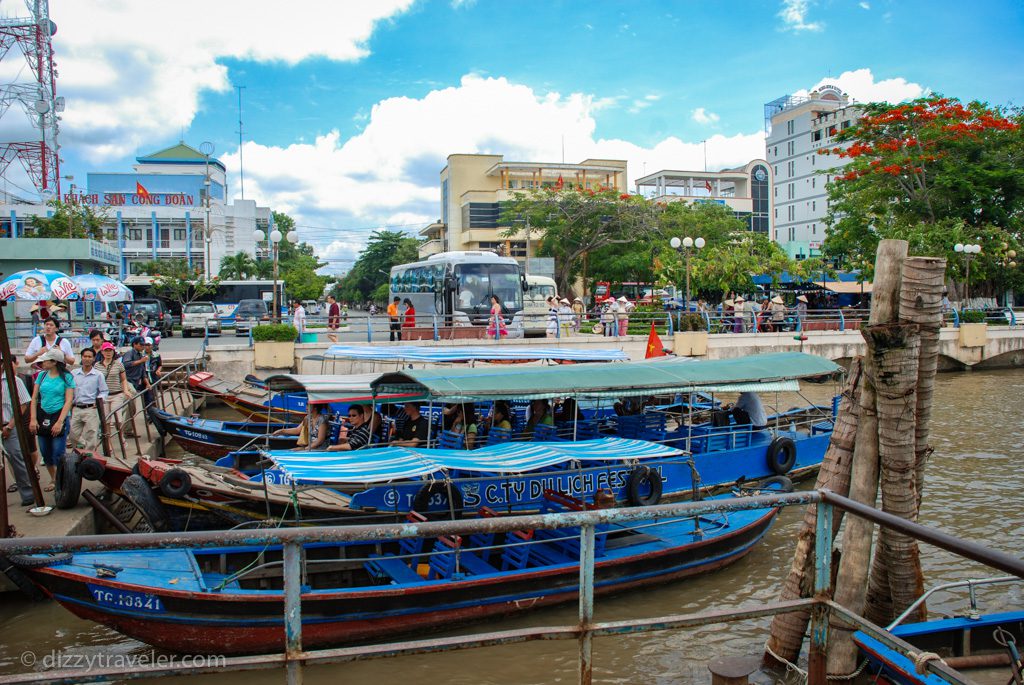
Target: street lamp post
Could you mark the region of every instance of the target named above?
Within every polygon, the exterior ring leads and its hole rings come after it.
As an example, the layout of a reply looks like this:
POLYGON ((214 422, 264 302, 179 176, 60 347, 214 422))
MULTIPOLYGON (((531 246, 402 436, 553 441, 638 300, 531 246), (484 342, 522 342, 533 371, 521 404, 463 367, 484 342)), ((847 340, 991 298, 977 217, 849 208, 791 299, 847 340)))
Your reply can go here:
POLYGON ((975 255, 980 254, 981 250, 981 246, 977 244, 967 244, 957 243, 954 247, 954 251, 963 255, 966 263, 964 289, 964 302, 960 309, 964 309, 969 304, 969 299, 970 264, 975 255))
POLYGON ((283 237, 282 232, 276 229, 271 232, 270 237, 272 244, 273 276, 273 292, 272 296, 273 316, 272 320, 279 323, 280 317, 280 311, 278 295, 278 246, 283 237))
POLYGON ((204 227, 205 251, 204 269, 206 281, 212 277, 211 257, 212 229, 210 225, 211 208, 210 199, 210 193, 212 185, 210 173, 210 158, 215 148, 212 142, 204 141, 200 146, 200 152, 205 156, 204 193, 205 222, 204 227))
POLYGON ((677 237, 671 238, 670 243, 671 247, 676 250, 685 257, 686 279, 685 304, 686 312, 691 311, 689 306, 691 293, 690 287, 691 273, 691 264, 690 260, 692 248, 701 249, 706 245, 704 238, 700 237, 694 239, 688 236, 681 240, 677 237))

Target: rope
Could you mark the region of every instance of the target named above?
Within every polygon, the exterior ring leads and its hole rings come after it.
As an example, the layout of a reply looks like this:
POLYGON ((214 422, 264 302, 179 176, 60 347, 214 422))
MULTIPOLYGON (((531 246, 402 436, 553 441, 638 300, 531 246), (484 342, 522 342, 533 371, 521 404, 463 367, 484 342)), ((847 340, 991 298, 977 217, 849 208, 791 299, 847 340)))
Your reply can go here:
POLYGON ((839 675, 829 674, 826 676, 828 680, 834 681, 851 680, 860 675, 869 663, 868 659, 863 659, 857 669, 849 674, 843 675, 839 675))
POLYGON ((929 661, 937 660, 944 664, 946 663, 939 655, 933 652, 928 652, 914 653, 912 652, 907 655, 914 661, 915 670, 918 674, 922 674, 926 673, 926 666, 929 661))
POLYGON ((802 680, 806 681, 807 677, 807 672, 795 664, 775 653, 769 646, 769 641, 766 641, 764 647, 765 651, 778 662, 786 666, 787 673, 791 672, 799 674, 802 680))

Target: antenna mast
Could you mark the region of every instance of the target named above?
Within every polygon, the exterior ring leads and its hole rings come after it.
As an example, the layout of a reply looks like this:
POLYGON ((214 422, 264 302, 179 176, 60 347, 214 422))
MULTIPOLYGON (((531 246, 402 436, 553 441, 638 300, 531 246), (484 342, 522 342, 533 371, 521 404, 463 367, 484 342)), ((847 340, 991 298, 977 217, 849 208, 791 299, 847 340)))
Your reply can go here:
POLYGON ((238 118, 239 153, 240 173, 240 191, 241 199, 244 199, 244 172, 243 149, 243 131, 242 108, 242 90, 247 86, 236 86, 238 93, 238 118))

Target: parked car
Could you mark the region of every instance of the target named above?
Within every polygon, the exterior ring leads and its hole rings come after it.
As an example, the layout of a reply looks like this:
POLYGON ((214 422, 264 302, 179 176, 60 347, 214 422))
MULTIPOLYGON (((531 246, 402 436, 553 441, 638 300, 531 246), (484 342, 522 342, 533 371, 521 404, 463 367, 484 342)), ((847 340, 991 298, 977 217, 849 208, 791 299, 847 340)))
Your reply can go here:
POLYGON ((182 322, 182 337, 190 337, 194 332, 204 336, 208 330, 210 334, 221 334, 221 324, 216 307, 213 302, 203 301, 188 303, 183 307, 182 322))
POLYGON ((240 301, 235 311, 235 336, 247 334, 257 324, 262 321, 270 321, 270 316, 267 304, 264 300, 256 299, 246 299, 240 301))
POLYGON ((136 299, 132 305, 130 314, 133 320, 136 320, 139 314, 143 315, 146 324, 151 328, 157 329, 163 337, 172 338, 174 321, 169 307, 164 301, 157 299, 136 299))
POLYGON ((308 317, 309 316, 319 316, 321 312, 321 308, 319 303, 315 300, 306 300, 301 303, 308 317))

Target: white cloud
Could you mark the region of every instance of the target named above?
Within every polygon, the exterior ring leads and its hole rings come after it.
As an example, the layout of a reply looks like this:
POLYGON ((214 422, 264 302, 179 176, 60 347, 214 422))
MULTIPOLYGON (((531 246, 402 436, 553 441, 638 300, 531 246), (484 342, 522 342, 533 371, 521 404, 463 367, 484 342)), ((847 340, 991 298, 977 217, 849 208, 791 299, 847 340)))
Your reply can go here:
MULTIPOLYGON (((463 77, 459 85, 430 92, 422 98, 394 97, 375 104, 365 129, 345 141, 336 131, 317 138, 314 142, 275 147, 247 141, 244 151, 247 196, 295 216, 301 238, 317 245, 319 252, 333 260, 353 259, 371 228, 385 226, 403 229, 413 234, 440 215, 439 173, 452 153, 501 153, 508 161, 561 161, 563 136, 566 161, 577 162, 590 157, 628 160, 631 179, 660 169, 703 169, 705 145, 670 137, 646 148, 624 140, 597 138, 595 114, 605 99, 582 93, 542 93, 508 80, 471 74, 463 77)), ((712 136, 707 143, 708 165, 711 169, 735 166, 764 155, 763 133, 759 130, 748 134, 712 136)), ((230 171, 237 171, 238 155, 233 153, 221 158, 230 171)), ((658 95, 641 97, 636 100, 651 103, 658 95)))
POLYGON ((820 22, 808 22, 807 17, 810 2, 807 0, 783 0, 783 6, 778 15, 783 21, 787 30, 800 31, 821 31, 824 27, 824 23, 820 22))
MULTIPOLYGON (((815 89, 826 84, 836 85, 853 99, 858 102, 886 102, 895 103, 920 97, 928 93, 928 89, 921 85, 899 77, 876 81, 871 69, 864 68, 855 70, 844 72, 837 78, 823 78, 809 90, 815 89)), ((800 96, 808 95, 808 90, 801 90, 794 94, 800 96)))
POLYGON ((59 92, 68 99, 62 128, 64 145, 74 146, 94 163, 116 158, 188 126, 198 110, 203 91, 224 92, 231 87, 222 59, 233 58, 293 65, 315 55, 338 61, 360 60, 370 52, 367 43, 377 24, 407 9, 413 0, 378 0, 372 3, 311 0, 303 3, 300 12, 308 19, 300 20, 293 5, 279 0, 183 0, 173 3, 108 0, 102 1, 52 0, 51 15, 59 27, 54 46, 60 74, 59 92))
POLYGON ((866 2, 861 2, 859 3, 859 7, 865 10, 869 10, 872 8, 871 7, 870 3, 865 1, 866 2))
POLYGON ((711 125, 719 122, 720 118, 716 113, 707 111, 705 108, 701 107, 694 110, 692 114, 692 119, 696 122, 703 125, 711 125))

